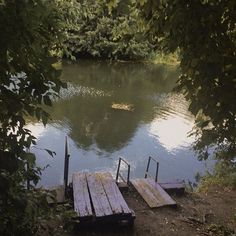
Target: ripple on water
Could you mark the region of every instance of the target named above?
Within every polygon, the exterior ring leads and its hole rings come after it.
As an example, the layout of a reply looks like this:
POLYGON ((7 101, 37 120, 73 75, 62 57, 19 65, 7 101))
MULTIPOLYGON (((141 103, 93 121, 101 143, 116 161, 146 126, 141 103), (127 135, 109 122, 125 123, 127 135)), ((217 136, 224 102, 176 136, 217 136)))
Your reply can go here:
MULTIPOLYGON (((76 96, 87 97, 98 97, 111 96, 111 93, 105 92, 101 90, 89 87, 75 85, 71 83, 67 83, 67 88, 62 88, 59 94, 59 99, 62 100, 70 100, 72 97, 76 96)), ((56 100, 58 100, 57 98, 56 100)))

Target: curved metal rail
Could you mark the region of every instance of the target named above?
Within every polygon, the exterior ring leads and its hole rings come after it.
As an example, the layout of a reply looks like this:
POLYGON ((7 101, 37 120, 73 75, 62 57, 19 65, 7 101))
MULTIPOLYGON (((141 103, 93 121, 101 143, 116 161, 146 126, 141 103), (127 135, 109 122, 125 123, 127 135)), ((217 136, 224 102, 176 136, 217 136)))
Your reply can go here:
POLYGON ((119 157, 119 161, 117 171, 116 178, 116 182, 118 182, 119 177, 125 182, 128 184, 129 184, 130 180, 130 164, 125 160, 121 157, 119 157), (125 180, 123 176, 122 176, 120 172, 120 168, 121 162, 125 163, 126 164, 128 169, 127 171, 128 171, 127 175, 127 179, 125 180))
POLYGON ((149 172, 150 161, 152 160, 153 161, 156 163, 156 171, 155 178, 155 182, 157 182, 158 178, 159 166, 159 162, 155 159, 153 157, 149 156, 149 157, 146 170, 144 178, 147 178, 148 176, 153 177, 151 176, 150 176, 148 172, 149 172))

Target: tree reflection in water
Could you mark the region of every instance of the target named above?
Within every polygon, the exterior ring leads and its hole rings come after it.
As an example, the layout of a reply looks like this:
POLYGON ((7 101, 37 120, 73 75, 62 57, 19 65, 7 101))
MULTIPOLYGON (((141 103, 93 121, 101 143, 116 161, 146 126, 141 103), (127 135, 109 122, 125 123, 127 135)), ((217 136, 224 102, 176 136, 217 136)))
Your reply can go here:
MULTIPOLYGON (((125 146, 133 136, 137 128, 141 123, 148 123, 154 119, 161 103, 156 99, 152 99, 157 95, 165 94, 171 91, 175 84, 178 74, 175 68, 161 66, 131 63, 112 63, 112 64, 101 62, 81 61, 80 63, 69 65, 64 65, 63 75, 63 79, 69 82, 72 87, 77 88, 78 93, 68 100, 59 100, 55 105, 52 111, 53 117, 62 124, 66 120, 70 130, 69 135, 77 144, 80 148, 87 149, 95 143, 100 149, 108 152, 112 152, 125 146), (134 104, 134 111, 132 112, 111 109, 112 102, 121 103, 134 104)), ((71 92, 65 90, 64 93, 71 92)))

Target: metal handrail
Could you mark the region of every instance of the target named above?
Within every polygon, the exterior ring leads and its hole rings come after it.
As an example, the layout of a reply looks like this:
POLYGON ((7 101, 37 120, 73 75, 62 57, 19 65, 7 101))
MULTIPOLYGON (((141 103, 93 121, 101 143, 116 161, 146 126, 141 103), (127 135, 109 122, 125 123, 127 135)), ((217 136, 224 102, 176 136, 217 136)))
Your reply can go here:
POLYGON ((116 178, 116 182, 118 182, 119 177, 125 182, 128 184, 129 184, 130 180, 130 164, 125 160, 121 157, 119 157, 119 161, 117 171, 116 178), (120 172, 120 169, 121 161, 125 163, 127 166, 128 167, 127 180, 124 179, 120 172))
POLYGON ((150 163, 151 160, 155 162, 156 162, 156 171, 155 178, 155 182, 157 182, 158 178, 159 164, 159 162, 155 159, 153 157, 149 156, 149 157, 146 170, 144 178, 148 178, 146 177, 150 174, 148 173, 149 169, 150 163))
POLYGON ((68 152, 68 148, 67 135, 65 138, 65 153, 64 168, 64 181, 65 195, 67 194, 68 186, 68 181, 69 165, 69 160, 70 154, 68 152))

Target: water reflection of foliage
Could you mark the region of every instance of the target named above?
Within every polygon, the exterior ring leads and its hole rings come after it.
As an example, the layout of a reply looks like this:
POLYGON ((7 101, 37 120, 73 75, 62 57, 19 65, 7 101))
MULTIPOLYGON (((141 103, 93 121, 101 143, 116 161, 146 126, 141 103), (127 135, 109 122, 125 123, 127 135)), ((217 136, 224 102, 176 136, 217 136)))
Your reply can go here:
POLYGON ((178 76, 177 68, 172 66, 167 66, 150 64, 138 63, 130 63, 125 62, 121 63, 114 62, 92 61, 80 61, 79 63, 70 65, 66 64, 63 69, 63 74, 62 78, 75 84, 79 84, 81 86, 85 86, 94 87, 98 89, 109 90, 115 87, 116 88, 119 86, 127 87, 128 85, 145 88, 149 91, 162 92, 168 92, 175 86, 176 80, 178 76), (154 82, 156 86, 152 86, 154 82))
POLYGON ((153 106, 146 101, 139 100, 132 100, 135 108, 134 112, 120 111, 113 110, 111 107, 111 101, 110 97, 100 97, 96 98, 90 97, 87 98, 79 97, 79 99, 72 99, 69 101, 62 101, 56 104, 53 111, 53 118, 57 120, 61 119, 63 116, 69 123, 71 132, 69 134, 73 140, 77 143, 79 147, 85 149, 89 148, 92 144, 96 143, 99 148, 108 151, 113 151, 122 147, 132 138, 136 129, 141 122, 147 122, 153 119, 153 106))
POLYGON ((110 152, 120 149, 130 140, 141 123, 147 123, 151 121, 155 118, 156 112, 161 102, 151 98, 152 95, 170 92, 175 83, 177 76, 176 70, 158 66, 152 66, 143 64, 127 63, 116 63, 112 64, 101 62, 82 62, 74 65, 67 65, 64 70, 63 79, 68 80, 76 87, 88 87, 87 96, 79 93, 68 100, 61 100, 56 103, 52 111, 53 119, 60 120, 64 117, 70 123, 70 136, 81 148, 86 149, 90 148, 95 143, 101 149, 110 152), (112 102, 134 104, 134 112, 118 111, 111 109, 112 102), (89 96, 89 88, 96 95, 93 90, 103 91, 103 96, 98 95, 96 96, 89 96))

